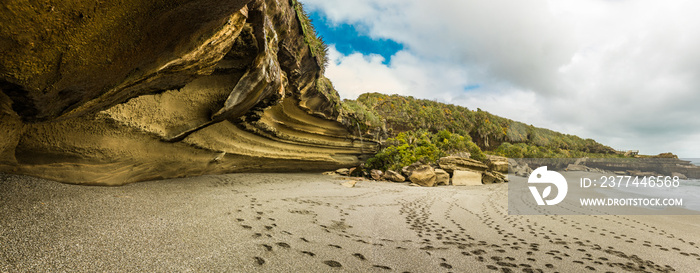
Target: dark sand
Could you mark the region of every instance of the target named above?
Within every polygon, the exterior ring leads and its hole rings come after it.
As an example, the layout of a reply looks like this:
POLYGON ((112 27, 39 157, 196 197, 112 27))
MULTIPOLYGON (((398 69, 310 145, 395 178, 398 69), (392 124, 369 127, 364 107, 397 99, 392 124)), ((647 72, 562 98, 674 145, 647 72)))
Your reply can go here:
POLYGON ((513 272, 543 271, 548 272, 625 272, 698 272, 700 265, 700 216, 512 216, 507 214, 507 184, 478 186, 423 188, 394 183, 359 181, 354 188, 343 187, 336 177, 313 174, 233 174, 138 183, 119 187, 93 187, 69 185, 29 177, 0 174, 0 272, 121 271, 169 272, 177 271, 250 272, 513 272))

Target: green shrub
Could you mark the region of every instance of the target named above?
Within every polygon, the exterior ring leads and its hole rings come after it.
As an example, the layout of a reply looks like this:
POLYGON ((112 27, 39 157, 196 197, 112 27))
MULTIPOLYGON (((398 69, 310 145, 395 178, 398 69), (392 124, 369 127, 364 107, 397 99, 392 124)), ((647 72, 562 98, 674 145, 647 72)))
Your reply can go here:
POLYGON ((386 170, 399 170, 403 167, 417 162, 430 163, 434 163, 441 157, 454 153, 469 151, 473 158, 481 161, 485 160, 485 156, 478 146, 472 142, 470 137, 457 134, 444 130, 435 133, 431 133, 425 130, 419 130, 415 132, 411 131, 399 133, 395 138, 389 138, 386 142, 387 146, 379 151, 375 156, 367 160, 366 165, 368 168, 386 170))

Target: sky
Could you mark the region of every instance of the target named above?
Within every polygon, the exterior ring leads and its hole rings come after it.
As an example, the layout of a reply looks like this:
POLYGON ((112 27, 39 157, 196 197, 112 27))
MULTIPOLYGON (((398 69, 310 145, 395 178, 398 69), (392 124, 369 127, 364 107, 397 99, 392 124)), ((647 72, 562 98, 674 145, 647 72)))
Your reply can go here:
POLYGON ((595 140, 619 150, 639 150, 643 155, 670 152, 686 158, 700 158, 700 15, 700 1, 614 0, 478 0, 354 0, 301 0, 320 34, 329 46, 330 63, 325 72, 343 98, 353 99, 365 92, 406 95, 485 110, 494 114, 529 124, 595 140))

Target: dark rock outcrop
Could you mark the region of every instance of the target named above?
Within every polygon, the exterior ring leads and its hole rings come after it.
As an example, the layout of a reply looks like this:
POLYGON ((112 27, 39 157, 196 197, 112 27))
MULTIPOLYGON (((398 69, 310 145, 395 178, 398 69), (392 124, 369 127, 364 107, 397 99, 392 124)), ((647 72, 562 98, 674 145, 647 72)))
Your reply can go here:
POLYGON ((66 3, 28 5, 15 0, 3 3, 0 15, 0 113, 0 171, 32 175, 69 183, 111 185, 154 179, 229 172, 326 170, 359 165, 364 158, 376 151, 377 144, 357 136, 344 126, 337 94, 323 74, 323 63, 309 46, 296 1, 270 0, 249 0, 215 1, 210 0, 170 1, 129 0, 120 2, 71 1, 66 3))

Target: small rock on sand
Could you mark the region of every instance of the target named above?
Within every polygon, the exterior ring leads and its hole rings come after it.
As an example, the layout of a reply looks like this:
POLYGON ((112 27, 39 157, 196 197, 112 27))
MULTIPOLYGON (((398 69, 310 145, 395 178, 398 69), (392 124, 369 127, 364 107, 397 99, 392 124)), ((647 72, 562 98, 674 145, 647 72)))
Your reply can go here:
POLYGON ((384 179, 394 182, 404 182, 406 178, 397 172, 391 170, 387 170, 384 175, 384 179))
POLYGON ((354 187, 357 182, 358 181, 352 180, 351 181, 347 181, 341 184, 343 186, 350 188, 354 187))
POLYGON ((348 168, 341 168, 334 171, 338 174, 343 175, 348 175, 350 171, 348 168))
POLYGON ((378 180, 382 179, 383 173, 381 170, 373 169, 370 171, 370 175, 374 180, 378 180))

